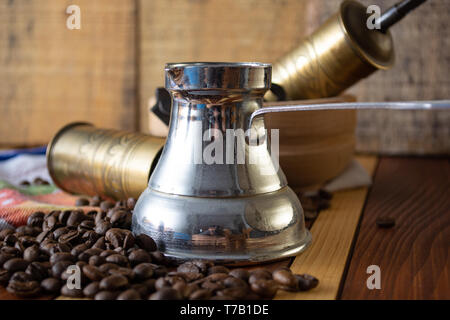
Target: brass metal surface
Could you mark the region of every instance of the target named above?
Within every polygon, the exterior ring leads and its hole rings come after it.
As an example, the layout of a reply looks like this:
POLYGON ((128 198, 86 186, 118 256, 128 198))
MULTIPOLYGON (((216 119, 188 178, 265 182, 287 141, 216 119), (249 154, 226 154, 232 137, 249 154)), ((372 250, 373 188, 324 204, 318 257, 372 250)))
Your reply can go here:
POLYGON ((58 187, 68 192, 87 195, 100 195, 115 199, 125 199, 129 197, 137 198, 147 186, 150 174, 159 157, 160 152, 166 139, 153 137, 138 133, 108 129, 99 129, 88 123, 77 122, 66 125, 54 136, 47 149, 47 164, 49 172, 53 180, 58 187))
MULTIPOLYGON (((394 50, 392 38, 389 32, 383 33, 377 30, 369 30, 366 25, 367 18, 366 9, 363 5, 355 1, 346 0, 342 3, 338 12, 332 16, 318 29, 303 41, 293 50, 273 64, 272 82, 281 86, 286 94, 286 100, 321 98, 335 96, 378 69, 388 69, 394 64, 394 50)), ((278 98, 270 91, 265 94, 264 98, 269 101, 274 101, 278 98)))

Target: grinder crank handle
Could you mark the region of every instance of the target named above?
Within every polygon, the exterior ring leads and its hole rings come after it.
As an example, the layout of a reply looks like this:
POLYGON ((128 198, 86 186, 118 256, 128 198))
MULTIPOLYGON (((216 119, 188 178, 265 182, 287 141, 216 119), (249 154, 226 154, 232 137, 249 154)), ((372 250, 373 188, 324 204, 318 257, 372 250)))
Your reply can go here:
POLYGON ((364 102, 342 103, 332 103, 322 104, 304 105, 276 106, 264 107, 253 112, 250 117, 248 124, 250 129, 255 119, 266 114, 271 113, 301 111, 335 110, 383 110, 450 110, 450 100, 435 100, 433 101, 390 102, 364 102))

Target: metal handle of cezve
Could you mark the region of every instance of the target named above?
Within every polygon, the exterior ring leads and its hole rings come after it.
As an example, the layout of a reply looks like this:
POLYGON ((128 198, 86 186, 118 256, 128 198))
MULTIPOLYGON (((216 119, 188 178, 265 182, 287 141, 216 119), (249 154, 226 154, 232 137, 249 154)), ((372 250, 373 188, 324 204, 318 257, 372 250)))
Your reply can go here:
POLYGON ((422 101, 400 102, 365 102, 343 103, 329 103, 325 104, 303 105, 281 106, 264 107, 253 112, 249 119, 249 124, 248 128, 250 128, 255 118, 262 116, 265 114, 271 113, 301 111, 337 110, 379 110, 383 109, 388 110, 450 110, 450 100, 437 100, 433 101, 422 101))

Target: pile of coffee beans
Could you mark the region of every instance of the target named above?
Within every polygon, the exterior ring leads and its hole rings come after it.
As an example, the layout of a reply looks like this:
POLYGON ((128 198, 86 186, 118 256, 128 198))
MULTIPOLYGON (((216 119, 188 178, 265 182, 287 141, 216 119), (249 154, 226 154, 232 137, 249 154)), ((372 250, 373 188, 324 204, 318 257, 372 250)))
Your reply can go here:
POLYGON ((145 234, 133 235, 130 229, 133 209, 136 201, 132 199, 115 202, 94 197, 90 199, 78 199, 77 205, 99 207, 94 210, 87 212, 80 210, 53 211, 47 214, 38 211, 29 216, 27 225, 0 231, 0 285, 5 286, 9 292, 23 298, 34 297, 44 294, 59 295, 77 298, 87 297, 98 300, 175 299, 271 299, 278 290, 299 291, 308 290, 318 285, 318 280, 310 275, 295 275, 287 267, 271 272, 263 268, 251 271, 241 268, 230 270, 224 266, 216 265, 209 261, 196 260, 187 262, 177 266, 159 251, 154 240, 145 234))

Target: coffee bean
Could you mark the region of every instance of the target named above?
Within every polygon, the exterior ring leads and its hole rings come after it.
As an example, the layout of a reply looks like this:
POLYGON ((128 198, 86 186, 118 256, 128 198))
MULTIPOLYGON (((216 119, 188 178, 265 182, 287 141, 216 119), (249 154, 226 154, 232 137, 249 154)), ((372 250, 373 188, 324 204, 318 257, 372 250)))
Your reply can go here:
POLYGON ((14 229, 4 229, 0 231, 0 240, 3 242, 6 237, 7 236, 14 233, 15 232, 14 229))
POLYGON ((28 266, 25 272, 30 275, 33 279, 34 280, 40 281, 43 279, 47 278, 49 275, 48 268, 43 264, 39 262, 33 262, 28 265, 28 266))
POLYGON ((13 258, 11 259, 10 259, 3 264, 3 268, 10 272, 23 271, 28 267, 29 262, 21 258, 13 258))
POLYGON ((308 274, 305 274, 301 275, 295 275, 298 281, 298 287, 300 291, 306 291, 314 288, 318 286, 319 280, 313 276, 312 276, 308 274))
POLYGON ((100 291, 99 286, 99 282, 95 281, 97 282, 92 282, 86 286, 83 290, 83 294, 87 297, 90 298, 94 298, 95 295, 100 291))
POLYGON ((127 211, 122 210, 118 210, 114 212, 110 218, 110 221, 113 227, 119 227, 124 226, 125 223, 129 214, 127 211))
POLYGON ((141 296, 138 291, 137 291, 133 289, 128 289, 120 294, 117 298, 117 300, 140 300, 141 298, 141 296))
POLYGON ((208 274, 220 273, 224 273, 228 274, 229 273, 229 269, 223 266, 213 266, 208 269, 208 274))
POLYGON ((74 256, 73 256, 68 252, 57 252, 50 256, 50 263, 53 265, 58 262, 63 261, 69 261, 75 263, 76 260, 74 256))
MULTIPOLYGON (((130 286, 130 288, 136 290, 142 298, 148 296, 149 293, 154 291, 155 290, 151 291, 148 290, 146 285, 141 283, 135 283, 130 286)), ((153 280, 155 279, 150 279, 153 280)))
POLYGON ((222 283, 218 282, 213 282, 209 280, 206 281, 201 284, 201 286, 202 288, 210 290, 212 292, 214 292, 225 289, 225 287, 222 283))
POLYGON ((7 235, 6 235, 3 241, 7 246, 14 246, 17 241, 18 241, 18 238, 13 234, 9 234, 7 235))
POLYGON ((44 231, 43 231, 36 237, 36 241, 39 243, 41 243, 46 239, 53 240, 53 235, 52 231, 48 230, 44 231))
POLYGON ((7 287, 7 291, 17 296, 25 298, 36 296, 40 291, 40 286, 39 282, 35 281, 26 281, 24 282, 16 280, 10 280, 7 287))
POLYGON ((294 275, 292 274, 291 270, 282 268, 284 269, 278 269, 272 272, 272 276, 274 280, 278 282, 285 289, 289 289, 294 291, 297 290, 298 286, 298 281, 294 275))
POLYGON ((171 288, 163 288, 150 295, 149 300, 181 300, 182 298, 181 294, 176 290, 171 288))
POLYGON ((39 212, 35 212, 30 215, 27 220, 27 224, 28 226, 37 227, 41 227, 44 220, 44 219, 45 214, 42 212, 37 211, 39 212))
POLYGON ((95 229, 94 229, 97 234, 101 235, 105 235, 106 233, 112 226, 110 222, 103 220, 99 222, 96 225, 95 229))
POLYGON ((188 282, 190 282, 202 279, 205 276, 201 273, 182 272, 171 272, 167 275, 171 276, 173 275, 181 277, 188 282))
POLYGON ((61 243, 71 245, 76 245, 78 242, 80 238, 80 234, 79 231, 75 230, 71 230, 64 234, 63 234, 58 238, 58 242, 61 243))
POLYGON ((125 249, 129 249, 133 247, 135 243, 135 238, 132 233, 128 233, 125 237, 123 244, 123 248, 125 249))
POLYGON ((153 262, 160 265, 166 265, 168 264, 168 260, 167 259, 163 253, 159 251, 153 251, 149 253, 152 259, 152 263, 153 262))
POLYGON ((96 300, 115 300, 121 292, 119 291, 110 291, 104 290, 97 293, 94 298, 96 300))
POLYGON ((102 264, 99 268, 100 271, 104 273, 108 273, 109 271, 109 270, 118 268, 120 267, 116 264, 110 263, 106 263, 102 264))
POLYGON ((114 254, 107 257, 106 256, 106 261, 112 263, 116 264, 120 266, 125 266, 128 264, 128 260, 125 256, 118 254, 114 254))
POLYGON ((42 279, 41 285, 40 283, 42 289, 47 292, 50 293, 59 293, 61 289, 62 283, 60 279, 54 278, 47 278, 43 280, 42 279))
POLYGON ((154 265, 153 265, 149 263, 142 263, 135 266, 133 270, 138 280, 144 280, 150 278, 154 275, 154 265))
POLYGON ((97 207, 99 206, 101 202, 101 198, 99 196, 95 196, 91 198, 89 204, 91 206, 97 207))
POLYGON ((88 206, 89 204, 89 200, 85 198, 78 198, 75 203, 75 206, 88 206))
POLYGON ((259 268, 258 269, 252 270, 250 273, 250 275, 248 281, 250 284, 258 280, 272 280, 272 276, 271 272, 265 269, 259 268))
POLYGON ((67 297, 80 298, 84 296, 83 293, 82 289, 77 289, 76 287, 70 288, 66 285, 62 286, 61 291, 60 290, 61 294, 62 295, 67 297))
POLYGON ((4 254, 8 254, 13 255, 16 257, 19 257, 21 253, 19 249, 13 247, 7 246, 5 246, 0 249, 0 253, 4 254))
POLYGON ((223 280, 223 284, 228 288, 244 287, 246 288, 248 287, 247 282, 241 279, 233 277, 234 276, 229 276, 223 280))
POLYGON ((103 290, 113 291, 122 289, 128 286, 129 282, 127 278, 121 275, 112 275, 102 279, 100 282, 100 289, 103 290))
POLYGON ((99 281, 106 275, 100 271, 97 267, 90 265, 85 265, 82 269, 83 272, 86 277, 92 281, 99 281))
POLYGON ((36 230, 38 230, 34 227, 28 226, 29 225, 25 225, 17 228, 15 233, 17 237, 26 236, 33 236, 33 237, 37 235, 36 230))
POLYGON ((155 241, 152 238, 145 234, 140 234, 135 238, 136 242, 137 245, 141 248, 149 252, 152 252, 157 250, 157 246, 155 241))
POLYGON ((83 220, 78 226, 78 230, 80 231, 93 230, 95 226, 95 222, 92 220, 83 220))
POLYGON ((190 294, 188 298, 190 299, 188 300, 205 300, 209 299, 212 295, 212 293, 210 290, 206 289, 198 289, 190 294))
POLYGON ((53 216, 47 216, 44 220, 44 222, 42 226, 42 230, 45 231, 53 231, 59 227, 63 226, 61 225, 60 225, 55 215, 51 215, 53 216))
POLYGON ((120 268, 111 269, 109 270, 109 274, 112 275, 121 275, 126 277, 130 282, 134 280, 136 275, 135 276, 135 272, 132 269, 123 267, 118 267, 120 268))
POLYGON ((88 249, 88 246, 84 243, 74 246, 70 252, 72 256, 79 257, 77 256, 88 249))
POLYGON ((137 250, 133 250, 128 256, 128 258, 132 266, 135 266, 141 263, 145 263, 146 262, 150 263, 151 262, 151 258, 150 256, 145 250, 141 249, 135 249, 137 250))
POLYGON ((25 186, 23 187, 30 186, 30 182, 26 180, 24 180, 20 182, 20 186, 25 186))
POLYGON ((241 268, 236 268, 238 269, 234 269, 229 272, 229 275, 242 280, 247 282, 250 275, 249 271, 245 269, 241 268))
POLYGON ((215 293, 219 296, 227 296, 231 297, 235 299, 245 299, 248 293, 248 287, 244 286, 246 287, 240 286, 242 287, 236 287, 228 288, 221 290, 220 290, 215 293))
POLYGON ((107 211, 107 210, 112 208, 114 207, 114 203, 111 201, 107 200, 100 202, 100 207, 103 211, 107 211))
POLYGON ((106 258, 96 255, 89 257, 89 259, 88 264, 94 266, 99 266, 105 263, 106 262, 106 258))
POLYGON ((11 272, 8 271, 4 269, 0 269, 0 285, 4 286, 7 285, 8 281, 9 281, 11 276, 11 272))
POLYGON ((395 222, 396 222, 395 218, 387 216, 381 216, 376 219, 376 223, 378 227, 383 228, 391 228, 395 226, 395 222))
POLYGON ((2 268, 5 262, 18 256, 15 256, 17 255, 6 253, 1 253, 0 256, 0 268, 2 268))
POLYGON ((97 239, 97 240, 93 245, 92 247, 94 248, 98 248, 103 250, 103 249, 107 248, 105 246, 105 238, 106 237, 102 236, 101 237, 97 239))
POLYGON ((62 243, 56 243, 50 248, 49 253, 50 256, 56 253, 65 252, 65 253, 69 253, 71 250, 70 246, 68 244, 62 243))
POLYGON ((53 266, 52 264, 51 273, 52 277, 57 278, 61 278, 62 274, 66 271, 69 266, 73 265, 73 262, 69 261, 58 261, 60 262, 56 262, 53 266))
POLYGON ((186 262, 177 267, 177 272, 194 273, 198 273, 200 272, 200 268, 197 267, 194 263, 190 262, 186 262))
POLYGON ((133 209, 134 209, 136 203, 136 199, 135 199, 131 197, 127 199, 126 206, 127 208, 132 210, 133 209))
POLYGON ((260 280, 255 280, 251 285, 251 290, 260 296, 264 298, 273 298, 277 291, 279 286, 277 282, 273 280, 269 280, 259 279, 260 280))

